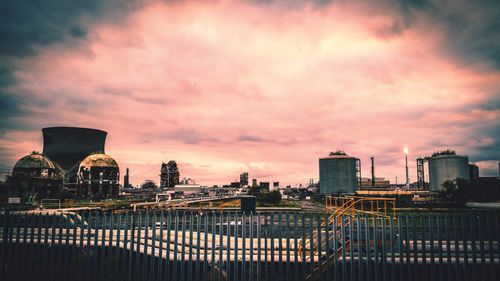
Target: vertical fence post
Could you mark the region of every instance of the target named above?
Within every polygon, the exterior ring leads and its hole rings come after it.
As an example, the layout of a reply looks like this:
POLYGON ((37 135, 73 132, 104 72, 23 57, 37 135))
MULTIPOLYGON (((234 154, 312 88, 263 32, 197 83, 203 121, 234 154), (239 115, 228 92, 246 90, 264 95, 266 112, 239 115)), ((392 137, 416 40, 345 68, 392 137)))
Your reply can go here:
MULTIPOLYGON (((222 211, 220 214, 219 225, 219 255, 218 274, 218 280, 221 281, 222 281, 223 261, 223 250, 225 246, 224 243, 223 220, 224 221, 223 215, 222 211)), ((214 272, 216 268, 212 268, 212 272, 214 272)), ((212 280, 215 280, 215 278, 212 278, 212 280)))
POLYGON ((144 241, 142 249, 143 249, 141 254, 142 262, 142 274, 138 276, 143 276, 147 280, 149 277, 148 264, 148 260, 149 238, 149 233, 150 225, 149 227, 150 219, 150 214, 147 210, 144 214, 145 215, 144 224, 144 241))
POLYGON ((378 219, 375 214, 373 217, 373 237, 374 245, 373 250, 374 248, 374 278, 375 276, 374 280, 379 280, 379 248, 378 243, 379 239, 378 230, 378 219))
POLYGON ((321 271, 323 267, 326 267, 324 272, 325 274, 323 278, 326 277, 326 279, 331 279, 331 269, 330 271, 331 263, 331 253, 332 255, 331 245, 330 240, 331 242, 330 231, 329 214, 325 213, 323 216, 325 220, 324 226, 325 232, 325 239, 324 237, 325 243, 325 260, 320 266, 321 271))
POLYGON ((454 255, 455 253, 455 263, 454 265, 455 269, 455 273, 453 277, 454 280, 459 280, 460 278, 459 272, 460 260, 459 244, 458 239, 458 235, 457 222, 458 218, 457 215, 454 215, 453 218, 453 231, 455 250, 454 255))
POLYGON ((447 267, 446 274, 447 278, 445 279, 450 280, 451 280, 451 250, 450 241, 449 222, 449 216, 447 213, 444 217, 445 230, 446 240, 446 249, 447 267))
POLYGON ((170 280, 170 276, 172 266, 172 262, 170 257, 171 239, 171 234, 172 216, 172 212, 168 210, 167 215, 167 229, 166 248, 166 263, 165 261, 166 266, 165 271, 165 275, 167 280, 170 280))
POLYGON ((417 229, 417 220, 418 216, 414 213, 412 216, 412 222, 413 242, 413 274, 414 280, 418 280, 420 273, 419 275, 418 265, 419 267, 418 260, 418 248, 417 229))
MULTIPOLYGON (((500 220, 498 217, 494 217, 494 222, 496 238, 497 245, 496 250, 497 248, 497 258, 500 259, 500 220)), ((496 267, 496 274, 500 275, 500 268, 496 267)))
POLYGON ((429 233, 430 255, 430 263, 431 265, 428 271, 429 272, 428 277, 431 278, 435 275, 432 274, 434 273, 435 263, 435 254, 434 243, 433 224, 433 215, 431 214, 428 215, 429 233))
POLYGON ((257 251, 257 266, 256 271, 257 281, 261 280, 260 279, 261 273, 260 268, 261 270, 261 230, 262 232, 261 223, 261 215, 259 211, 257 214, 256 230, 257 234, 257 244, 258 242, 257 251))
POLYGON ((290 213, 288 212, 286 212, 286 258, 287 263, 286 266, 286 280, 291 280, 291 267, 290 262, 291 264, 290 253, 291 248, 290 239, 290 213))
POLYGON ((193 234, 194 220, 193 211, 190 211, 190 213, 189 220, 190 218, 189 225, 189 250, 188 259, 189 257, 188 264, 187 280, 192 281, 192 273, 193 267, 192 263, 193 257, 193 234))
MULTIPOLYGON (((215 250, 216 228, 216 215, 214 211, 212 211, 211 230, 212 239, 211 248, 211 279, 209 280, 215 281, 215 277, 214 273, 215 267, 215 250)), ((208 275, 207 277, 208 271, 207 251, 208 235, 208 212, 205 221, 206 225, 205 226, 206 239, 205 240, 205 251, 204 272, 204 280, 208 279, 208 275)))
POLYGON ((387 280, 387 262, 386 235, 386 222, 385 218, 380 218, 381 224, 381 240, 382 244, 381 247, 382 271, 382 280, 387 280))
POLYGON ((403 235, 402 220, 403 216, 398 215, 397 218, 398 238, 399 261, 399 280, 403 280, 404 276, 404 269, 403 264, 404 259, 403 240, 403 235))
POLYGON ((364 279, 362 277, 363 275, 363 271, 362 273, 363 266, 363 262, 362 243, 362 231, 363 227, 361 223, 361 215, 357 215, 356 218, 357 247, 358 253, 358 277, 360 281, 364 279))
POLYGON ((353 242, 355 241, 354 238, 353 227, 354 229, 353 222, 353 214, 351 213, 348 218, 349 218, 349 244, 350 264, 350 280, 354 280, 355 275, 354 272, 355 267, 354 258, 354 252, 356 244, 353 242))
POLYGON ((102 213, 103 218, 102 220, 101 231, 102 231, 101 235, 102 235, 100 243, 100 257, 101 255, 100 262, 100 267, 99 276, 105 276, 105 275, 104 271, 106 267, 105 264, 105 258, 106 242, 107 238, 106 233, 107 215, 106 213, 102 213))
POLYGON ((142 235, 142 231, 143 213, 139 211, 138 216, 137 232, 136 239, 136 251, 135 256, 136 254, 135 261, 135 265, 136 271, 135 269, 135 274, 133 274, 133 278, 135 276, 136 278, 141 275, 140 265, 142 260, 141 257, 142 257, 141 252, 141 243, 142 245, 141 239, 142 235))
POLYGON ((123 252, 124 252, 121 247, 122 229, 122 220, 123 218, 121 213, 119 213, 117 217, 117 228, 116 232, 115 253, 115 261, 114 266, 115 270, 114 270, 118 281, 119 280, 124 280, 121 278, 123 278, 121 273, 120 262, 122 258, 122 254, 124 256, 123 252))
POLYGON ((468 276, 468 243, 466 235, 466 230, 467 226, 465 218, 466 217, 462 214, 460 217, 461 225, 460 223, 461 230, 462 228, 461 234, 461 238, 463 245, 462 244, 463 250, 464 261, 463 268, 463 280, 467 280, 468 276))
MULTIPOLYGON (((164 211, 160 211, 160 222, 159 227, 160 225, 160 229, 159 236, 160 234, 159 241, 159 250, 158 269, 158 279, 159 281, 163 280, 163 276, 164 258, 164 244, 163 244, 165 239, 164 234, 165 223, 164 222, 165 217, 164 216, 164 211)), ((169 246, 168 244, 167 247, 169 246)))
POLYGON ((278 280, 276 279, 275 262, 275 256, 274 252, 275 248, 274 233, 274 214, 275 213, 271 212, 270 217, 270 221, 269 225, 270 231, 270 252, 271 272, 271 276, 272 280, 278 280))
MULTIPOLYGON (((11 218, 13 218, 12 230, 13 243, 11 245, 12 249, 11 262, 12 266, 11 267, 11 271, 14 279, 20 278, 19 266, 15 264, 20 262, 20 254, 19 256, 21 246, 20 237, 21 228, 23 223, 21 220, 22 215, 18 213, 11 218)), ((52 248, 53 260, 55 260, 57 252, 53 249, 54 241, 52 241, 52 248)), ((52 272, 55 273, 55 270, 52 272)))
POLYGON ((233 280, 237 281, 238 279, 238 227, 239 217, 238 212, 235 212, 234 221, 234 262, 233 271, 234 275, 233 280))
POLYGON ((127 241, 129 237, 128 234, 128 229, 125 233, 125 244, 128 246, 125 249, 127 256, 128 259, 124 260, 124 268, 128 268, 127 272, 128 276, 128 281, 132 281, 132 269, 133 271, 132 265, 134 244, 134 240, 135 219, 135 213, 133 213, 129 216, 129 213, 127 213, 126 221, 125 222, 127 227, 129 217, 130 217, 130 239, 131 240, 127 241))
POLYGON ((473 260, 471 261, 473 262, 472 267, 472 276, 477 276, 477 265, 476 246, 476 236, 475 219, 475 215, 471 215, 470 218, 470 233, 471 237, 472 257, 473 260))
POLYGON ((390 226, 390 232, 391 260, 391 280, 394 281, 396 280, 396 275, 395 256, 396 255, 395 248, 395 244, 394 237, 395 239, 394 227, 394 221, 395 217, 393 216, 391 216, 389 220, 390 226))
POLYGON ((278 263, 279 271, 278 275, 280 280, 282 280, 284 275, 283 274, 283 258, 282 260, 283 254, 283 232, 282 219, 282 215, 281 210, 278 214, 278 226, 279 236, 278 234, 279 241, 278 239, 279 245, 278 250, 279 254, 278 263))
POLYGON ((242 264, 241 275, 241 280, 244 281, 246 280, 246 230, 247 232, 246 225, 246 213, 244 210, 242 213, 242 224, 241 222, 242 228, 241 234, 242 236, 242 261, 241 266, 242 264))
POLYGON ((111 271, 111 274, 106 274, 106 276, 110 276, 109 275, 113 276, 117 273, 113 271, 114 262, 114 258, 118 257, 114 257, 113 244, 113 236, 115 231, 114 230, 115 226, 114 225, 114 216, 113 212, 109 212, 109 229, 108 234, 109 232, 108 251, 104 254, 106 254, 106 261, 110 261, 105 264, 105 274, 107 270, 108 271, 111 271))
POLYGON ((150 280, 158 280, 154 277, 156 277, 156 273, 155 266, 157 260, 159 265, 159 263, 160 257, 161 259, 163 249, 156 246, 157 238, 157 228, 156 230, 157 223, 157 219, 158 219, 156 210, 154 211, 152 215, 151 226, 151 242, 151 246, 150 265, 149 271, 150 275, 150 280), (156 255, 156 251, 158 248, 158 256, 156 255))
POLYGON ((177 269, 178 249, 178 231, 179 215, 177 210, 175 211, 174 226, 174 247, 173 252, 174 250, 173 261, 173 266, 172 270, 173 272, 173 279, 171 280, 177 280, 177 269))
POLYGON ((254 216, 253 212, 250 212, 249 219, 249 224, 250 222, 249 229, 249 235, 250 241, 249 239, 250 245, 250 254, 249 273, 249 281, 253 281, 254 274, 253 270, 254 266, 254 227, 254 216))
POLYGON ((1 263, 1 276, 0 274, 2 280, 7 280, 8 260, 7 251, 8 253, 8 238, 10 234, 9 217, 9 211, 5 211, 3 217, 3 223, 2 252, 0 253, 1 263))
POLYGON ((342 240, 341 242, 342 262, 342 280, 346 280, 347 271, 346 266, 346 242, 345 235, 346 231, 345 226, 345 216, 343 215, 341 215, 341 232, 340 239, 342 240))
POLYGON ((186 268, 186 211, 182 211, 182 230, 181 249, 181 254, 180 273, 180 281, 184 281, 185 274, 186 268))
POLYGON ((427 262, 426 239, 426 223, 425 216, 422 214, 419 215, 420 229, 421 238, 422 256, 422 268, 420 273, 421 279, 424 279, 426 275, 425 273, 426 273, 428 269, 427 262))
POLYGON ((231 248, 231 213, 229 212, 227 213, 227 217, 226 242, 226 278, 230 278, 231 276, 231 254, 230 256, 231 248))
POLYGON ((302 251, 302 280, 305 280, 306 278, 306 267, 307 263, 306 258, 306 253, 308 249, 306 249, 306 244, 305 246, 306 240, 306 234, 305 230, 306 226, 306 214, 304 213, 302 213, 301 220, 301 226, 302 233, 301 237, 302 251))
MULTIPOLYGON (((208 259, 207 261, 208 255, 208 251, 207 253, 208 245, 208 239, 209 235, 208 230, 209 215, 208 210, 205 215, 204 222, 205 243, 204 244, 204 254, 203 275, 203 279, 204 281, 208 279, 208 259)), ((212 225, 211 229, 212 241, 212 245, 214 245, 215 239, 215 223, 214 218, 215 216, 213 211, 212 214, 212 225)), ((214 246, 212 246, 211 249, 211 261, 212 269, 214 268, 214 264, 215 254, 214 246)), ((211 280, 214 281, 214 277, 212 277, 211 280)))
POLYGON ((489 252, 489 258, 490 276, 490 280, 494 280, 495 276, 495 266, 494 257, 493 240, 493 236, 497 230, 493 227, 495 227, 494 221, 495 217, 493 214, 493 216, 489 216, 487 219, 487 227, 486 225, 487 231, 487 236, 489 252))
POLYGON ((334 280, 339 280, 339 269, 338 271, 339 264, 338 259, 339 259, 338 255, 339 247, 338 248, 339 242, 338 227, 337 216, 333 216, 333 243, 334 251, 333 255, 334 263, 334 280))
POLYGON ((411 271, 411 267, 410 242, 410 231, 409 218, 408 214, 405 214, 405 232, 406 256, 406 266, 407 280, 411 280, 412 278, 411 271))
MULTIPOLYGON (((200 280, 200 271, 201 267, 200 265, 201 259, 200 261, 201 243, 201 227, 202 213, 198 212, 196 215, 196 228, 197 232, 196 243, 196 266, 195 273, 196 271, 195 279, 196 281, 200 280)), ((206 235, 206 233, 203 234, 206 235)))
POLYGON ((92 234, 92 229, 95 229, 95 213, 92 213, 88 212, 87 215, 88 222, 87 225, 87 231, 86 235, 87 241, 86 245, 87 253, 86 259, 85 263, 86 267, 85 273, 86 277, 85 279, 89 280, 92 276, 92 264, 94 256, 93 250, 92 239, 93 235, 92 234))
MULTIPOLYGON (((70 230, 72 231, 73 230, 73 226, 72 226, 70 214, 68 214, 65 218, 65 248, 63 260, 63 267, 64 277, 69 279, 71 275, 72 261, 73 259, 72 250, 75 246, 76 247, 75 243, 70 243, 70 237, 74 237, 77 235, 75 234, 71 235, 70 230)), ((76 222, 72 223, 75 224, 76 222)))
POLYGON ((294 212, 293 217, 294 225, 293 223, 294 243, 294 261, 295 275, 295 279, 298 281, 300 277, 299 276, 299 265, 298 246, 299 248, 298 239, 298 217, 297 212, 294 212))

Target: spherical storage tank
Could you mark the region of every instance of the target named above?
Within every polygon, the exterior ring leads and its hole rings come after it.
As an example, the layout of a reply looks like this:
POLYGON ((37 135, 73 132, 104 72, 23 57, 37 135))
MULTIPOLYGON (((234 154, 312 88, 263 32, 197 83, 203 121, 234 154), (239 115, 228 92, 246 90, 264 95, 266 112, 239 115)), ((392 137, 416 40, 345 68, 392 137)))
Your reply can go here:
POLYGON ((458 178, 469 180, 469 174, 468 157, 466 156, 456 155, 453 151, 437 152, 428 160, 429 170, 429 185, 431 191, 436 191, 440 190, 443 183, 448 180, 452 181, 458 178))
POLYGON ((320 183, 319 188, 319 192, 322 194, 354 193, 358 184, 357 175, 357 165, 358 158, 352 156, 348 156, 345 152, 337 151, 329 154, 329 156, 319 159, 320 172, 319 179, 320 183))
POLYGON ((13 169, 13 176, 28 176, 46 178, 52 177, 56 175, 56 168, 52 161, 46 157, 42 154, 37 152, 32 152, 31 154, 23 157, 17 161, 13 169))
POLYGON ((80 164, 78 171, 78 175, 80 183, 79 195, 82 197, 110 197, 118 195, 119 171, 119 167, 116 161, 111 156, 104 154, 98 153, 87 156, 80 164))

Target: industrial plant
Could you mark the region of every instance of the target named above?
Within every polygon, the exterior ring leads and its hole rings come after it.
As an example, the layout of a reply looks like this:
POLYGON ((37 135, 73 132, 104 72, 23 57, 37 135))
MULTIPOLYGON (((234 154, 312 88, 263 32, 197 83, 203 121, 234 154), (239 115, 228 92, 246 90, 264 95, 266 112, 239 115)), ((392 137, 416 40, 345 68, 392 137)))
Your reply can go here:
POLYGON ((14 166, 12 173, 7 179, 7 184, 9 197, 17 197, 27 200, 49 198, 55 198, 59 196, 77 198, 89 198, 94 199, 116 197, 119 191, 119 180, 120 176, 118 164, 113 158, 105 153, 105 141, 107 133, 101 130, 85 128, 69 127, 51 127, 42 129, 43 141, 43 153, 34 152, 18 160, 14 166))
POLYGON ((487 202, 500 200, 500 177, 488 178, 480 177, 478 165, 469 162, 469 158, 450 150, 438 151, 430 156, 417 158, 417 182, 410 182, 407 147, 404 156, 405 179, 399 185, 376 175, 375 157, 370 157, 370 176, 361 177, 361 158, 338 150, 319 158, 319 181, 310 178, 308 186, 282 186, 278 179, 259 181, 256 177, 249 183, 249 172, 243 170, 235 181, 219 186, 205 186, 181 173, 182 166, 174 160, 159 163, 159 184, 150 179, 137 186, 131 185, 129 169, 125 169, 123 187, 119 184, 120 170, 118 163, 105 152, 106 132, 101 130, 69 127, 43 128, 43 152, 31 152, 16 162, 6 182, 9 200, 1 206, 0 217, 1 274, 8 280, 39 280, 45 271, 50 275, 46 280, 66 280, 82 275, 84 280, 217 280, 380 280, 406 280, 410 273, 423 277, 425 272, 438 272, 450 280, 465 280, 480 271, 485 280, 498 280, 500 259, 498 237, 498 203, 466 202, 476 198, 487 202), (37 269, 37 276, 16 269, 29 266, 37 269), (444 263, 435 257, 447 258, 447 271, 444 263), (38 258, 47 255, 49 259, 38 258))

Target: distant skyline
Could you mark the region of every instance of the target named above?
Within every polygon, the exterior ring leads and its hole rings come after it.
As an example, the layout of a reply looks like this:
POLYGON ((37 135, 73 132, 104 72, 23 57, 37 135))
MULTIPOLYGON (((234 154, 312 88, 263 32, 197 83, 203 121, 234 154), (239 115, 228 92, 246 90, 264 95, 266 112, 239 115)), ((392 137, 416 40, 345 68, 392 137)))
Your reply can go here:
POLYGON ((437 150, 451 149, 477 163, 481 176, 497 176, 500 157, 500 3, 496 1, 228 1, 90 1, 68 0, 26 1, 0 2, 0 171, 10 170, 18 159, 34 150, 42 151, 41 128, 53 126, 71 126, 95 128, 107 131, 106 152, 119 162, 122 177, 130 167, 130 181, 136 185, 149 178, 158 183, 161 163, 176 159, 182 177, 194 178, 200 184, 222 184, 237 180, 241 172, 248 171, 250 180, 277 181, 285 185, 306 184, 310 178, 318 179, 318 159, 338 149, 362 159, 362 176, 370 176, 370 156, 375 156, 376 176, 403 183, 405 176, 403 147, 409 147, 410 180, 416 181, 415 158, 430 155, 437 150))

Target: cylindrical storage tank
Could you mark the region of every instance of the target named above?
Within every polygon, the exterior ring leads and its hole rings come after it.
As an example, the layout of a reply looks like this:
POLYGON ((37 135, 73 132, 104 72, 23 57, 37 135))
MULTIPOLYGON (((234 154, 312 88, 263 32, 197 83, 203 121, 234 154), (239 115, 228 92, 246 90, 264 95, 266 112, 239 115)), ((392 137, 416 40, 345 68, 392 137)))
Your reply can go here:
POLYGON ((470 180, 469 171, 469 162, 467 156, 456 155, 455 153, 451 152, 444 153, 436 153, 428 159, 429 171, 429 187, 431 191, 437 191, 441 189, 444 182, 448 180, 451 181, 461 178, 468 180, 470 180))
POLYGON ((85 128, 71 127, 50 127, 42 129, 44 146, 43 147, 43 154, 45 155, 57 164, 64 170, 69 170, 81 162, 84 158, 93 153, 105 153, 105 141, 107 132, 101 130, 85 128))
POLYGON ((336 152, 332 152, 329 156, 319 159, 319 166, 320 170, 319 181, 319 192, 322 194, 354 193, 358 184, 357 175, 357 164, 358 158, 350 156, 340 150, 336 152))

